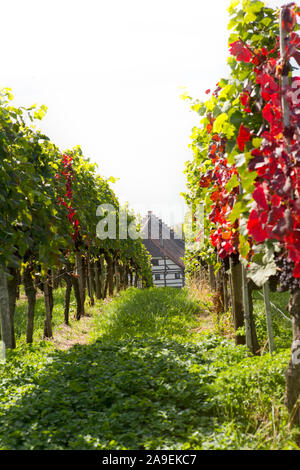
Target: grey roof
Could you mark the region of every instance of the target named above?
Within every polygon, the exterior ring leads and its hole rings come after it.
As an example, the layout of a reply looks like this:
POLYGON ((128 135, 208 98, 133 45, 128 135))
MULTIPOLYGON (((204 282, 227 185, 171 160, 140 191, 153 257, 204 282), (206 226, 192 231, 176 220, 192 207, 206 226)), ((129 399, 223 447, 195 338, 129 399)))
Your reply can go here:
POLYGON ((143 231, 144 237, 143 242, 147 250, 148 250, 152 257, 166 257, 170 258, 173 262, 179 266, 184 269, 184 263, 182 259, 185 253, 185 242, 183 239, 173 238, 174 234, 170 228, 165 224, 161 220, 162 232, 162 238, 160 239, 157 233, 157 228, 151 232, 151 238, 148 238, 148 226, 150 222, 152 230, 152 224, 157 224, 160 220, 150 212, 149 212, 147 217, 143 221, 143 231))

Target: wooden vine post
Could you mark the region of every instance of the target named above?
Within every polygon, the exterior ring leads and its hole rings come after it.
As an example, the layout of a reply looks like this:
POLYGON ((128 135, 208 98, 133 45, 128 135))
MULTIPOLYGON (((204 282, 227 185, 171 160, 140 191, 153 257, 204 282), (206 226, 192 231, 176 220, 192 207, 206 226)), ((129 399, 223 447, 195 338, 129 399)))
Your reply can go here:
MULTIPOLYGON (((84 270, 85 268, 82 254, 80 251, 76 251, 76 273, 78 277, 78 281, 79 287, 81 306, 81 311, 80 313, 83 317, 85 314, 85 275, 84 270)), ((77 318, 79 320, 80 318, 81 317, 77 318)))
POLYGON ((3 348, 12 348, 13 344, 11 334, 11 321, 9 309, 9 298, 8 291, 7 276, 5 272, 0 267, 0 315, 1 339, 3 343, 3 348))
POLYGON ((252 339, 251 327, 250 316, 250 307, 249 298, 248 283, 246 275, 246 270, 244 266, 242 264, 241 268, 242 272, 242 280, 243 302, 244 316, 245 324, 245 328, 246 344, 249 349, 253 354, 254 352, 254 347, 252 339))
MULTIPOLYGON (((246 268, 241 264, 242 287, 243 308, 244 314, 245 330, 246 344, 249 349, 252 353, 255 353, 254 349, 253 338, 251 329, 250 310, 250 304, 249 297, 248 282, 246 272, 246 268)), ((243 194, 243 189, 241 184, 239 188, 240 190, 240 194, 243 194)))
POLYGON ((37 291, 34 282, 33 273, 34 265, 29 261, 23 271, 23 283, 27 300, 27 314, 26 337, 26 341, 29 345, 33 342, 34 322, 34 318, 36 301, 37 291))
POLYGON ((209 265, 209 278, 210 286, 212 290, 216 290, 216 281, 214 271, 214 267, 211 265, 209 265))
POLYGON ((275 351, 275 347, 273 331, 272 320, 271 312, 270 297, 269 293, 270 291, 268 282, 266 282, 263 286, 263 292, 265 309, 266 317, 267 330, 269 346, 269 350, 271 354, 275 351))
POLYGON ((11 321, 11 334, 12 348, 16 347, 15 331, 14 324, 14 316, 18 294, 19 282, 19 276, 20 274, 19 269, 15 268, 10 268, 9 270, 10 274, 10 278, 7 282, 9 299, 10 323, 11 321))
MULTIPOLYGON (((230 286, 231 286, 232 308, 232 316, 234 328, 235 333, 236 333, 238 329, 244 326, 244 319, 243 298, 242 277, 241 264, 238 260, 233 260, 231 256, 230 261, 230 277, 231 281, 230 286)), ((235 334, 235 340, 237 345, 241 344, 245 344, 245 336, 241 334, 235 334)))
MULTIPOLYGON (((296 424, 300 425, 300 288, 291 291, 290 299, 288 309, 292 317, 293 327, 293 340, 291 350, 291 358, 286 373, 286 384, 285 403, 291 415, 291 424, 296 424)), ((282 62, 282 78, 281 82, 283 123, 283 128, 286 132, 290 126, 290 113, 289 104, 285 97, 285 89, 290 83, 289 75, 290 67, 287 59, 286 46, 289 39, 289 32, 285 29, 286 18, 289 14, 288 7, 283 5, 280 10, 280 19, 279 23, 280 31, 280 54, 282 62)), ((285 138, 286 152, 289 153, 290 147, 290 133, 284 132, 285 138)), ((294 194, 292 194, 292 199, 294 198, 294 194)))
POLYGON ((52 329, 52 314, 53 306, 51 300, 51 291, 52 287, 50 287, 49 283, 50 281, 48 275, 43 283, 44 294, 45 308, 46 312, 44 324, 44 337, 46 338, 50 338, 53 336, 52 329))
POLYGON ((223 280, 222 284, 223 288, 224 309, 224 312, 227 312, 229 308, 229 304, 228 287, 227 288, 228 280, 228 276, 225 270, 224 269, 223 276, 223 280))
POLYGON ((71 275, 68 271, 66 268, 64 275, 64 278, 66 286, 64 304, 64 323, 69 326, 69 314, 71 297, 72 285, 72 279, 71 275))

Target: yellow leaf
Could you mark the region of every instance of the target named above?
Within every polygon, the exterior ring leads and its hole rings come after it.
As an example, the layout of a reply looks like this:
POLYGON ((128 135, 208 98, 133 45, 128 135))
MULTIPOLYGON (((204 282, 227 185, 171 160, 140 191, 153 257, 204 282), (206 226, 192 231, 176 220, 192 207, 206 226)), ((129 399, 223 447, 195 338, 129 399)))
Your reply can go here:
POLYGON ((228 139, 229 139, 234 136, 235 132, 235 126, 229 123, 225 123, 223 127, 223 132, 227 138, 228 139))
POLYGON ((216 119, 213 125, 213 132, 218 133, 220 133, 222 130, 224 125, 228 120, 228 115, 224 113, 221 113, 216 119))
POLYGON ((235 86, 228 84, 223 88, 219 94, 219 98, 223 99, 227 99, 227 97, 231 95, 235 88, 235 86))
POLYGON ((247 24, 255 21, 256 19, 256 15, 252 12, 250 12, 246 14, 243 21, 243 24, 247 24))
POLYGON ((231 0, 231 2, 229 6, 227 11, 231 14, 232 14, 235 7, 239 4, 239 0, 231 0))
POLYGON ((262 140, 261 138, 253 138, 252 140, 252 144, 254 148, 259 148, 261 146, 262 140))

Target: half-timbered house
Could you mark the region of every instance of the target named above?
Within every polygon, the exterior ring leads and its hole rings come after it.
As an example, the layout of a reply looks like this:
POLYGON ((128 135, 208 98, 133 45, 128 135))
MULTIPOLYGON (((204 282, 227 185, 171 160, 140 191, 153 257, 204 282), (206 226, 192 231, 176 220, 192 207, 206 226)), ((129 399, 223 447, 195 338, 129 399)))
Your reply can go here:
POLYGON ((169 287, 182 288, 185 284, 185 273, 183 260, 185 249, 185 244, 184 239, 178 237, 171 228, 168 227, 164 222, 149 211, 147 216, 142 220, 142 227, 143 243, 151 255, 152 271, 154 285, 158 287, 169 287))

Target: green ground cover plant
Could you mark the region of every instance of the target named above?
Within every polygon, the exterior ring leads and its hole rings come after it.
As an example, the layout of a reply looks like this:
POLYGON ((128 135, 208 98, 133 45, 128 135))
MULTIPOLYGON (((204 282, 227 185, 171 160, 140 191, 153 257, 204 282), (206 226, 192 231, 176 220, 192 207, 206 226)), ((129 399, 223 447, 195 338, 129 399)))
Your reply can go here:
MULTIPOLYGON (((289 292, 271 292, 270 294, 272 318, 272 322, 274 333, 275 348, 287 348, 292 342, 292 322, 287 312, 287 307, 289 300, 289 292)), ((254 296, 254 315, 258 337, 260 344, 264 346, 267 341, 267 333, 265 311, 263 296, 258 291, 254 291, 253 298, 254 296)))
POLYGON ((57 350, 51 341, 36 341, 31 346, 23 344, 8 354, 6 363, 0 366, 0 449, 131 449, 296 449, 294 432, 289 430, 287 413, 283 405, 284 387, 284 372, 288 364, 289 349, 282 349, 272 356, 268 352, 260 357, 252 357, 244 346, 235 347, 234 342, 207 330, 198 330, 202 307, 200 302, 192 299, 186 289, 152 288, 143 290, 130 288, 108 302, 98 303, 98 309, 93 309, 93 326, 88 344, 75 346, 67 350, 57 350))

